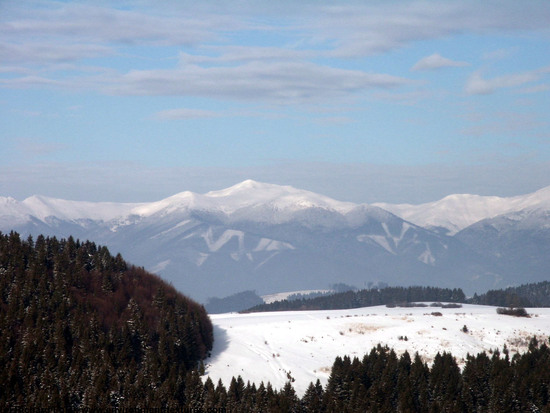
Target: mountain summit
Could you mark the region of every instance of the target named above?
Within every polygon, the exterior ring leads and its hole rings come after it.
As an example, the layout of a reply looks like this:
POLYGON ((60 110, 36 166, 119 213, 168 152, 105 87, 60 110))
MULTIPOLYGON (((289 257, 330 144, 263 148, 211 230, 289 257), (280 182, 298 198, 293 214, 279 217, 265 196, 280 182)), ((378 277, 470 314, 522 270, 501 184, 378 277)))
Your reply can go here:
POLYGON ((187 191, 154 203, 144 205, 134 208, 131 213, 144 217, 155 215, 164 215, 179 212, 198 213, 208 214, 225 222, 246 221, 260 222, 271 224, 287 222, 291 220, 301 211, 312 208, 340 214, 345 214, 358 206, 356 204, 337 201, 327 197, 308 191, 296 189, 290 186, 283 186, 257 182, 250 179, 233 186, 222 190, 208 192, 204 194, 198 194, 187 191))
POLYGON ((34 196, 20 202, 10 198, 0 198, 0 232, 15 230, 24 235, 40 234, 89 239, 107 246, 113 251, 120 252, 132 262, 159 274, 180 290, 198 300, 254 289, 263 294, 287 290, 324 289, 335 283, 344 283, 362 287, 381 281, 392 284, 461 287, 468 293, 504 286, 546 279, 550 246, 550 187, 528 195, 506 198, 471 195, 451 195, 439 201, 420 205, 360 204, 338 201, 323 195, 291 187, 246 180, 229 188, 200 194, 186 191, 156 202, 129 204, 81 202, 34 196), (507 257, 514 257, 513 266, 507 257))

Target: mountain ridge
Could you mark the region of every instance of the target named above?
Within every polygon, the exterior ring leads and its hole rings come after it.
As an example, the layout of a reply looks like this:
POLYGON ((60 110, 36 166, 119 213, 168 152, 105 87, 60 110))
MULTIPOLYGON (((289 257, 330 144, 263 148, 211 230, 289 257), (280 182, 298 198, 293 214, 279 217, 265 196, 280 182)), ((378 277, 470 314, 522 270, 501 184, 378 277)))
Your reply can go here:
POLYGON ((453 194, 436 201, 420 204, 401 204, 379 203, 374 204, 418 225, 430 228, 443 227, 449 231, 449 235, 453 235, 465 228, 477 222, 487 219, 494 218, 500 215, 526 209, 534 209, 538 207, 550 209, 550 185, 532 193, 510 197, 485 196, 468 194, 453 194), (449 219, 448 212, 461 209, 462 213, 455 215, 454 219, 449 219))
POLYGON ((24 235, 44 234, 65 237, 71 236, 95 240, 124 255, 129 260, 159 274, 183 292, 200 301, 213 296, 225 296, 242 291, 254 289, 263 294, 289 290, 322 289, 340 281, 360 288, 371 282, 383 281, 396 285, 434 285, 444 287, 461 287, 468 293, 528 282, 541 281, 544 276, 550 244, 550 229, 545 231, 546 213, 550 208, 550 187, 523 196, 507 198, 454 195, 430 204, 424 215, 447 220, 452 224, 443 229, 410 218, 406 213, 388 210, 374 204, 360 204, 338 201, 323 195, 291 187, 246 180, 229 188, 200 194, 186 191, 152 203, 97 203, 61 200, 40 196, 31 197, 21 202, 8 198, 0 198, 0 231, 15 230, 24 235), (509 254, 513 245, 514 269, 503 255, 509 254), (461 220, 481 218, 465 228, 461 220), (531 272, 517 276, 522 266, 531 272), (448 209, 453 202, 463 209, 448 209), (485 208, 494 203, 497 209, 485 208))
POLYGON ((528 194, 509 197, 485 196, 469 194, 452 194, 436 201, 419 204, 397 204, 378 202, 369 204, 339 201, 329 197, 290 186, 264 183, 249 179, 230 187, 201 194, 189 191, 183 191, 158 201, 129 203, 74 201, 38 195, 31 196, 22 201, 18 201, 11 197, 0 197, 0 217, 15 213, 22 215, 31 215, 43 221, 49 216, 69 220, 88 219, 108 221, 132 216, 145 217, 160 213, 166 214, 180 210, 193 210, 206 211, 239 219, 239 215, 256 216, 260 206, 265 207, 261 212, 273 214, 291 210, 295 213, 300 210, 311 208, 337 212, 343 215, 358 214, 361 210, 379 208, 419 226, 430 228, 443 227, 452 235, 472 224, 488 218, 524 209, 546 208, 550 210, 550 186, 528 194), (456 216, 448 218, 454 213, 456 216))

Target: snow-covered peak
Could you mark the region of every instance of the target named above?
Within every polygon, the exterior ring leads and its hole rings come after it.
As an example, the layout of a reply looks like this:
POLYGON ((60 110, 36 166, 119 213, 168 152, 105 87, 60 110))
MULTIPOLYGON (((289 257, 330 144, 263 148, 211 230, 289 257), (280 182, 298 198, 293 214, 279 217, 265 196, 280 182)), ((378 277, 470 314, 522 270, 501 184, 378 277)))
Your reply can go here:
POLYGON ((156 202, 125 204, 120 203, 71 201, 36 195, 19 202, 11 198, 0 198, 0 216, 18 217, 18 219, 28 219, 32 216, 42 221, 50 217, 71 221, 82 219, 105 221, 117 220, 123 223, 128 216, 135 215, 143 218, 155 216, 166 216, 172 214, 205 213, 227 222, 248 221, 276 224, 295 220, 312 225, 332 226, 349 220, 344 216, 348 213, 354 222, 358 219, 357 209, 362 206, 348 202, 341 202, 325 196, 288 186, 257 182, 252 180, 246 180, 240 183, 225 189, 200 194, 188 191, 182 192, 156 202))
POLYGON ((485 196, 466 194, 456 194, 447 196, 438 201, 416 205, 406 204, 395 204, 379 203, 373 204, 389 211, 408 221, 424 227, 443 227, 448 229, 451 235, 481 220, 521 210, 550 209, 550 186, 530 194, 510 197, 485 196))
POLYGON ((255 181, 251 179, 247 179, 239 183, 227 188, 221 190, 211 191, 206 194, 206 195, 214 197, 223 197, 230 196, 244 192, 257 191, 266 192, 275 188, 279 188, 279 185, 272 184, 255 181))
POLYGON ((208 192, 205 196, 210 198, 214 198, 224 205, 225 212, 230 213, 244 207, 267 205, 280 209, 302 209, 314 207, 346 213, 358 205, 347 202, 341 202, 325 196, 305 190, 297 189, 291 186, 287 186, 257 182, 252 180, 247 180, 224 190, 208 192))
POLYGON ((4 221, 9 222, 21 222, 26 220, 30 212, 23 204, 11 197, 0 197, 0 222, 4 221))
POLYGON ((0 215, 5 215, 14 211, 16 211, 20 208, 20 204, 18 201, 11 197, 0 197, 0 215))
POLYGON ((64 220, 91 219, 94 220, 108 221, 125 215, 139 204, 114 203, 108 202, 94 202, 72 201, 47 197, 43 196, 35 195, 26 199, 20 203, 26 210, 28 214, 33 216, 43 221, 48 217, 54 217, 64 220))
POLYGON ((160 213, 166 214, 181 210, 199 207, 200 199, 202 196, 189 191, 185 191, 159 201, 149 203, 145 203, 135 207, 130 212, 135 215, 144 216, 149 216, 160 213))
POLYGON ((357 204, 337 201, 328 197, 308 191, 297 189, 291 186, 285 186, 258 182, 251 180, 246 180, 238 184, 222 190, 211 191, 205 194, 199 194, 187 191, 154 203, 145 204, 133 209, 132 213, 142 216, 149 216, 155 214, 165 215, 174 212, 201 211, 224 217, 230 220, 241 220, 246 219, 263 222, 278 222, 285 221, 298 212, 311 208, 316 208, 339 214, 345 214, 357 207, 357 204))
POLYGON ((120 203, 71 201, 35 195, 20 202, 10 197, 0 197, 0 216, 9 221, 10 219, 27 220, 32 216, 43 221, 50 216, 63 220, 91 219, 105 222, 115 220, 122 222, 130 215, 136 215, 141 217, 164 216, 176 213, 181 214, 198 212, 216 217, 225 222, 249 221, 276 224, 296 221, 306 225, 329 227, 344 225, 350 227, 360 226, 369 219, 384 221, 391 219, 389 212, 422 227, 445 227, 451 235, 481 220, 519 211, 550 211, 550 186, 526 195, 511 197, 484 196, 465 194, 450 195, 438 201, 418 205, 377 203, 370 205, 339 201, 323 195, 285 185, 279 185, 246 180, 231 187, 202 194, 186 191, 156 202, 144 203, 120 203))

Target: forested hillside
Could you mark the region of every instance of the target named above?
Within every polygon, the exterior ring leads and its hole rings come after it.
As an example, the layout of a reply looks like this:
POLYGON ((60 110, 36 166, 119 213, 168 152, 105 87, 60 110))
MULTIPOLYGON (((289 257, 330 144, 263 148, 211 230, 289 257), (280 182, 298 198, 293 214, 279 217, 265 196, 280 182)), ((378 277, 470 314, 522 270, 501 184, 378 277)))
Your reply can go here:
POLYGON ((108 249, 87 241, 39 237, 22 240, 17 233, 0 234, 0 407, 52 407, 69 409, 132 406, 175 406, 183 404, 185 376, 213 349, 213 326, 203 307, 182 295, 155 276, 139 268, 127 264, 120 255, 112 256, 108 249))
POLYGON ((461 289, 448 289, 442 288, 413 286, 415 287, 387 287, 380 289, 367 289, 356 291, 348 291, 310 299, 284 300, 252 307, 246 312, 276 311, 307 310, 347 309, 381 305, 395 305, 403 303, 408 303, 420 301, 436 301, 461 303, 465 301, 465 295, 461 289))
POLYGON ((483 294, 474 296, 469 302, 473 304, 477 304, 497 306, 532 307, 550 307, 550 281, 526 284, 515 287, 511 287, 500 290, 490 290, 483 294))

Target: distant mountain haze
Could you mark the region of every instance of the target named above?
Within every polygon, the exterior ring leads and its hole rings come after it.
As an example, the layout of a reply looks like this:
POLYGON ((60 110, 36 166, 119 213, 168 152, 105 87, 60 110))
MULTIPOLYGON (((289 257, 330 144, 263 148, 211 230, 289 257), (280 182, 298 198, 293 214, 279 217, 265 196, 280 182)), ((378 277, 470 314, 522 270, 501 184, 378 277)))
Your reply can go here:
POLYGON ((448 196, 438 201, 421 205, 359 204, 338 201, 322 195, 290 187, 247 180, 227 189, 200 194, 187 191, 156 202, 146 203, 120 203, 71 201, 35 196, 20 201, 7 197, 0 197, 0 232, 15 230, 24 236, 41 234, 88 239, 106 246, 115 254, 119 252, 129 261, 158 274, 179 290, 199 301, 250 290, 265 294, 287 291, 327 288, 334 283, 344 283, 362 288, 374 282, 382 281, 392 285, 429 285, 463 289, 467 294, 547 279, 550 275, 550 186, 528 195, 507 198, 460 194, 448 196))

